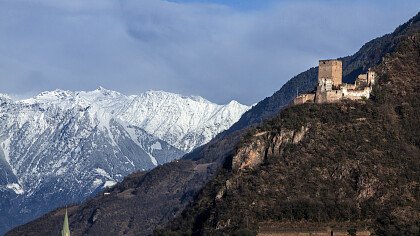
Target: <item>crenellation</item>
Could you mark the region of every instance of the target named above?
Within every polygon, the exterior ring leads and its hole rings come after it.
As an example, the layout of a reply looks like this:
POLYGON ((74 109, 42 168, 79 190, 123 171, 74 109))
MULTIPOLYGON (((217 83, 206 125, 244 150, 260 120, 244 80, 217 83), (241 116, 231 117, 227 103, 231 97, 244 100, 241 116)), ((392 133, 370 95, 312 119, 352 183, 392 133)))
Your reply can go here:
POLYGON ((355 84, 347 84, 342 82, 342 62, 339 60, 320 60, 318 70, 318 82, 315 93, 301 94, 294 99, 293 104, 301 104, 309 102, 322 103, 338 102, 342 100, 353 100, 368 99, 372 90, 372 86, 376 83, 376 74, 373 70, 369 69, 367 73, 358 75, 354 83, 355 84))

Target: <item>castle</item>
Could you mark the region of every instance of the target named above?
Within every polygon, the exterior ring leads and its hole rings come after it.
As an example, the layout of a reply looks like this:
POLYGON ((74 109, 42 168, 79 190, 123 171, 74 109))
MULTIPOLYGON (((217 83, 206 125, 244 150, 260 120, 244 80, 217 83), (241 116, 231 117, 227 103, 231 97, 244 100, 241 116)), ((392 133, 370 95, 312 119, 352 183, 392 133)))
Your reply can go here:
POLYGON ((310 93, 298 95, 293 101, 293 104, 302 104, 308 102, 323 103, 336 102, 347 99, 352 100, 359 100, 364 98, 368 99, 372 90, 372 87, 375 83, 376 77, 376 73, 369 69, 366 74, 360 74, 357 78, 354 84, 347 84, 342 82, 342 62, 339 60, 320 60, 318 70, 318 82, 315 93, 310 93))

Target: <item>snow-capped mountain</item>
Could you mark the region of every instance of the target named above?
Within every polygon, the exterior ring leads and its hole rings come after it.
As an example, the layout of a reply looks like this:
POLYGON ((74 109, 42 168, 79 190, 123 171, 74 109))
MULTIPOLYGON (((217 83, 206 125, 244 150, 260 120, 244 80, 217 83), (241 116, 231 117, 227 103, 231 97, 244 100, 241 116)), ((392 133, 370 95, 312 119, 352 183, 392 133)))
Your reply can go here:
POLYGON ((138 95, 127 96, 117 92, 100 88, 89 92, 76 92, 57 90, 42 93, 32 98, 23 100, 14 100, 5 94, 0 95, 0 233, 14 225, 27 221, 58 206, 82 200, 103 188, 114 184, 128 174, 137 170, 148 169, 180 157, 187 152, 207 142, 218 133, 230 127, 249 108, 234 101, 226 105, 217 105, 199 97, 188 97, 160 91, 151 91, 138 95))
POLYGON ((249 107, 242 105, 235 101, 232 101, 226 105, 218 105, 210 102, 200 97, 186 97, 176 94, 159 91, 149 91, 132 99, 131 103, 124 112, 120 113, 118 117, 128 123, 137 125, 149 133, 154 135, 166 141, 177 148, 188 152, 196 147, 208 142, 218 133, 229 128, 232 124, 236 122, 240 117, 249 107))

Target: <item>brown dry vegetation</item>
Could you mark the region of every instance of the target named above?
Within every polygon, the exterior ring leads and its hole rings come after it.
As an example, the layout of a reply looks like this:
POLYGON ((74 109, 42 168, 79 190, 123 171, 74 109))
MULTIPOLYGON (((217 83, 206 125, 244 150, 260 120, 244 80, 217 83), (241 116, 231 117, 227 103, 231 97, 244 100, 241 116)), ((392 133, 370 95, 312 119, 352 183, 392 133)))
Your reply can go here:
MULTIPOLYGON (((178 161, 166 164, 146 173, 134 173, 109 191, 110 195, 100 195, 68 209, 71 235, 147 235, 157 227, 163 227, 175 217, 179 217, 159 233, 172 234, 229 233, 243 235, 256 233, 259 222, 274 221, 294 225, 298 222, 320 223, 345 222, 349 226, 364 224, 372 226, 380 233, 410 233, 418 231, 419 167, 419 56, 418 34, 420 14, 392 33, 371 41, 362 47, 355 55, 343 58, 343 74, 346 83, 354 76, 379 63, 388 52, 393 52, 376 70, 381 74, 381 85, 376 88, 373 100, 360 103, 350 103, 323 105, 306 105, 288 108, 278 116, 245 134, 243 129, 275 114, 293 99, 297 88, 303 92, 316 86, 317 69, 313 68, 294 77, 272 96, 262 101, 245 114, 236 125, 207 144, 178 161), (273 137, 284 129, 299 131, 303 126, 309 128, 298 144, 286 143, 276 152, 262 156, 263 163, 240 171, 232 170, 232 159, 241 148, 254 143, 254 135, 263 132, 268 135, 256 135, 263 145, 272 146, 273 137), (188 208, 183 209, 194 199, 188 208)), ((59 234, 62 221, 62 210, 58 209, 34 221, 11 230, 7 235, 50 235, 59 234)))
POLYGON ((379 73, 379 85, 375 87, 372 100, 331 104, 306 104, 287 108, 276 117, 264 123, 244 136, 237 148, 236 154, 226 160, 225 168, 203 189, 192 204, 175 220, 165 228, 155 231, 157 235, 224 234, 255 234, 261 222, 275 222, 297 228, 310 224, 328 225, 340 224, 350 228, 368 227, 379 235, 420 235, 420 64, 420 23, 418 14, 412 21, 397 29, 392 53, 386 54, 381 63, 373 69, 379 73), (281 143, 272 138, 281 133, 292 130, 297 131, 303 127, 309 128, 303 139, 298 143, 285 142, 281 143), (262 150, 259 157, 247 158, 237 154, 247 149, 262 150), (238 169, 238 158, 251 168, 238 169), (254 160, 264 160, 256 166, 247 163, 254 160), (274 151, 269 150, 276 146, 274 151))

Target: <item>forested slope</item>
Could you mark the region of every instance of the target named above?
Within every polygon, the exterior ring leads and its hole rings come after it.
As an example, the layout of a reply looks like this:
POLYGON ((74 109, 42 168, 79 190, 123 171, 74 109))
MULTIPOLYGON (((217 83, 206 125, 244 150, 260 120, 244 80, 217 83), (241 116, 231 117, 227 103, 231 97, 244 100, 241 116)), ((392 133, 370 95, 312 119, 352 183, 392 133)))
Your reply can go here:
POLYGON ((374 89, 372 100, 331 104, 307 104, 288 107, 275 117, 251 130, 244 136, 236 147, 235 153, 226 160, 224 167, 211 182, 207 184, 187 209, 164 229, 157 230, 155 234, 167 234, 171 233, 196 234, 220 233, 231 234, 257 233, 261 225, 269 223, 283 227, 305 228, 309 225, 329 226, 340 225, 349 229, 363 227, 382 235, 418 235, 420 230, 420 41, 420 24, 418 15, 399 29, 384 49, 387 52, 379 65, 372 67, 379 75, 379 83, 374 89))

